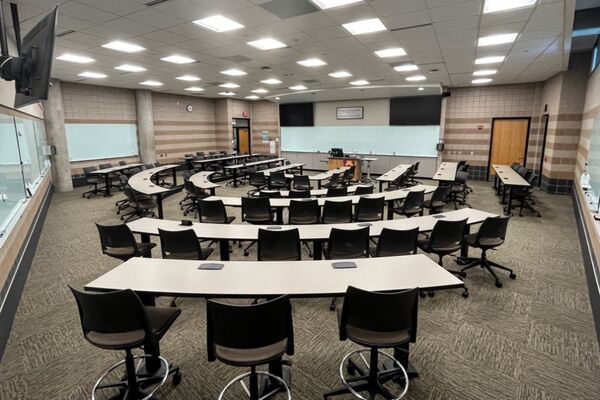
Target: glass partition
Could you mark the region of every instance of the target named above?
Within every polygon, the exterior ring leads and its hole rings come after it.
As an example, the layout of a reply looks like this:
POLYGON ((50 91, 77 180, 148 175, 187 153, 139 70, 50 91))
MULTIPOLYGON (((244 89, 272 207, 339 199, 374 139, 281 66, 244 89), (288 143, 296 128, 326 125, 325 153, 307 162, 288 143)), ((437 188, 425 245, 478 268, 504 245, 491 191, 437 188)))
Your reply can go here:
POLYGON ((589 174, 589 188, 586 193, 587 201, 592 211, 599 212, 600 194, 600 117, 598 117, 593 121, 587 165, 587 170, 589 174))
POLYGON ((0 239, 5 233, 6 229, 28 197, 34 193, 41 177, 49 167, 49 160, 43 154, 43 147, 46 142, 43 121, 22 118, 0 113, 0 239))

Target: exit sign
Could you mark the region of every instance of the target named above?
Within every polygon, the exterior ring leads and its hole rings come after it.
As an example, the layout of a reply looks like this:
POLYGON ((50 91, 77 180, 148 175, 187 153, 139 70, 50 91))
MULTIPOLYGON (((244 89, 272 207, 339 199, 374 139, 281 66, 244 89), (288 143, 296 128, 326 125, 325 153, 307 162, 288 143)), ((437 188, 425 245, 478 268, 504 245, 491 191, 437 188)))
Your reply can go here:
POLYGON ((243 111, 242 114, 242 116, 246 118, 247 117, 249 116, 249 113, 245 111, 243 111))

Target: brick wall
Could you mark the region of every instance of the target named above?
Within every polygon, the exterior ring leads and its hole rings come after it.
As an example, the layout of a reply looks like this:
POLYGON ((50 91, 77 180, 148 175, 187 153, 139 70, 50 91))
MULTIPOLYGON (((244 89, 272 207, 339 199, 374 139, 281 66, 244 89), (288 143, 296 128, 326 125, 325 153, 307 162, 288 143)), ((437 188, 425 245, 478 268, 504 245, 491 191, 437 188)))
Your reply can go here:
POLYGON ((268 101, 257 101, 252 104, 252 110, 253 120, 251 121, 252 125, 252 151, 255 153, 270 154, 270 143, 262 143, 262 131, 268 131, 270 141, 275 140, 277 141, 276 150, 276 154, 280 154, 280 144, 281 146, 279 119, 279 105, 268 101))

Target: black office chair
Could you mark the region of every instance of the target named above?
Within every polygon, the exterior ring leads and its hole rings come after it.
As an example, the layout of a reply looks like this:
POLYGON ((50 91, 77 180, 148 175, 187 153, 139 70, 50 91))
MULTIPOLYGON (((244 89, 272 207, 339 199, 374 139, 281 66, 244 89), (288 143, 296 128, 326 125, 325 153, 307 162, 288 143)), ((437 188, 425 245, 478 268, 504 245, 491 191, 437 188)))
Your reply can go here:
POLYGON ((259 193, 260 198, 261 197, 274 198, 282 198, 282 195, 280 191, 270 190, 261 190, 259 193))
MULTIPOLYGON (((344 229, 332 228, 330 232, 329 238, 323 249, 323 254, 326 259, 335 260, 340 259, 369 258, 369 227, 357 229, 344 229)), ((329 308, 332 312, 336 307, 336 298, 332 298, 329 308)))
POLYGON ((343 387, 324 393, 324 399, 349 394, 356 398, 365 399, 376 399, 379 395, 386 399, 401 399, 406 394, 409 384, 408 366, 409 346, 416 341, 418 313, 418 288, 392 293, 371 292, 349 286, 346 293, 342 309, 338 314, 339 337, 342 342, 348 339, 355 343, 368 348, 354 350, 344 356, 339 369, 343 387), (392 365, 379 369, 379 356, 385 357, 392 365), (394 357, 382 351, 385 348, 394 348, 394 357), (343 372, 345 368, 352 377, 346 378, 343 372), (363 369, 366 363, 367 369, 363 369))
POLYGON ((510 166, 515 172, 519 169, 517 168, 521 165, 517 162, 513 162, 513 164, 512 162, 510 166))
MULTIPOLYGON (((289 296, 282 296, 275 299, 252 305, 237 305, 221 303, 213 300, 207 300, 207 350, 208 362, 218 360, 228 365, 240 367, 250 367, 250 372, 241 375, 229 382, 221 392, 218 398, 222 399, 226 392, 235 384, 240 381, 244 388, 249 387, 249 396, 251 400, 265 399, 279 391, 275 390, 265 397, 259 395, 258 375, 266 376, 272 383, 277 382, 287 394, 288 399, 292 399, 290 390, 281 377, 268 372, 255 370, 257 366, 269 363, 274 364, 281 363, 284 355, 294 355, 294 342, 291 306, 289 296), (242 383, 244 378, 249 378, 249 386, 242 383)), ((237 398, 246 397, 245 393, 237 398)))
POLYGON ((327 188, 326 197, 340 197, 347 196, 348 194, 348 190, 346 186, 341 186, 339 187, 331 187, 327 188))
POLYGON ((361 197, 357 203, 355 217, 355 221, 362 222, 369 222, 383 220, 385 199, 382 195, 377 197, 361 197))
MULTIPOLYGON (((245 221, 251 224, 260 225, 266 225, 273 224, 274 213, 270 205, 269 197, 242 197, 242 221, 245 221)), ((244 250, 244 256, 248 256, 250 248, 256 244, 256 241, 251 241, 249 245, 244 250)))
POLYGON ((331 177, 330 178, 328 183, 322 185, 323 187, 328 188, 335 188, 333 187, 343 186, 342 173, 333 173, 331 177))
POLYGON ((487 259, 487 251, 498 247, 504 243, 508 224, 510 217, 506 216, 499 216, 497 217, 489 217, 482 223, 478 232, 471 234, 465 236, 465 241, 469 246, 481 249, 481 257, 476 259, 469 259, 471 262, 461 269, 461 277, 466 277, 465 271, 478 266, 488 271, 494 278, 496 287, 501 288, 502 284, 500 281, 493 268, 497 268, 509 272, 510 279, 515 279, 516 275, 513 270, 491 261, 487 259))
POLYGON ((212 254, 213 250, 212 248, 202 248, 200 242, 193 229, 189 229, 174 231, 165 230, 158 228, 161 246, 162 258, 167 259, 200 260, 205 260, 212 254))
POLYGON ((92 390, 92 399, 101 397, 105 398, 150 399, 165 382, 169 375, 173 375, 173 384, 180 384, 181 376, 179 369, 169 365, 166 359, 161 356, 146 354, 134 356, 131 350, 142 347, 146 353, 159 350, 159 343, 181 313, 181 309, 162 307, 145 307, 136 294, 129 289, 104 293, 95 293, 81 292, 70 287, 77 303, 84 338, 95 347, 113 351, 125 351, 125 359, 111 366, 95 384, 92 390), (124 365, 125 369, 120 380, 116 382, 103 383, 107 377, 117 376, 116 371, 124 365), (135 360, 145 361, 147 367, 156 365, 155 372, 150 373, 136 365, 135 360))
POLYGON ((136 217, 142 218, 143 217, 155 217, 156 215, 154 211, 157 207, 156 202, 152 198, 138 193, 129 187, 125 187, 124 190, 126 196, 128 200, 129 206, 132 210, 131 212, 125 213, 121 215, 121 219, 127 222, 136 217))
POLYGON ((383 228, 377 241, 376 248, 370 247, 370 253, 372 257, 383 257, 398 256, 412 254, 416 254, 417 250, 417 241, 419 232, 419 228, 417 228, 406 230, 396 230, 387 228, 383 228))
POLYGON ((312 190, 313 187, 311 186, 309 177, 306 175, 295 175, 293 178, 293 189, 300 191, 308 191, 312 190))
MULTIPOLYGON (((292 225, 309 225, 318 224, 320 221, 320 215, 321 211, 317 199, 311 199, 309 200, 291 200, 290 203, 288 215, 288 223, 292 225)), ((313 252, 310 246, 306 241, 302 241, 302 243, 306 248, 310 257, 313 257, 313 252)))
POLYGON ((298 229, 275 230, 263 229, 259 229, 258 235, 257 260, 260 261, 297 261, 301 260, 301 249, 300 238, 298 229))
POLYGON ((267 186, 267 181, 265 176, 263 172, 256 171, 254 172, 250 172, 249 175, 250 176, 249 180, 249 184, 254 187, 254 189, 247 192, 248 195, 251 195, 259 191, 267 186))
MULTIPOLYGON (((109 173, 109 182, 111 187, 118 189, 120 189, 118 182, 119 183, 120 182, 120 178, 119 178, 121 174, 120 172, 111 172, 113 173, 109 173)), ((112 163, 103 163, 99 165, 99 169, 104 169, 113 168, 113 167, 112 163)))
POLYGON ((429 215, 436 214, 442 212, 446 204, 447 200, 447 196, 449 192, 450 188, 449 186, 439 185, 435 190, 432 195, 430 199, 424 201, 423 206, 429 210, 429 215))
POLYGON ((269 188, 271 189, 278 190, 282 190, 287 188, 287 184, 285 174, 283 171, 276 171, 270 173, 269 182, 269 188))
POLYGON ((352 221, 352 200, 340 201, 334 201, 326 200, 323 207, 322 222, 326 224, 348 223, 352 221))
MULTIPOLYGON (((467 221, 467 219, 451 221, 441 219, 436 222, 430 235, 418 239, 418 246, 423 252, 436 254, 439 258, 438 264, 443 267, 443 257, 462 249, 463 237, 467 221)), ((469 294, 468 289, 465 285, 462 296, 466 298, 469 294)), ((461 271, 447 270, 455 275, 462 276, 461 271)), ((429 295, 433 296, 434 292, 430 290, 429 295)), ((423 298, 424 293, 422 293, 423 298)))
POLYGON ((311 194, 310 190, 290 190, 289 193, 288 197, 291 198, 311 198, 311 194))
POLYGON ((343 185, 348 186, 354 178, 356 166, 350 166, 350 168, 349 168, 342 173, 342 177, 341 177, 343 185))
POLYGON ((151 250, 157 245, 154 243, 140 243, 136 242, 134 235, 126 224, 110 225, 103 225, 96 222, 96 226, 99 233, 102 253, 125 262, 132 257, 151 257, 151 250))
POLYGON ((471 208, 467 201, 467 197, 470 191, 467 184, 468 172, 466 171, 457 171, 456 173, 455 180, 450 187, 450 189, 447 197, 449 201, 453 202, 455 209, 458 209, 458 205, 465 205, 470 208, 471 208))
POLYGON ((235 220, 235 216, 228 216, 226 209, 222 200, 201 200, 198 202, 199 212, 199 221, 202 223, 227 224, 231 223, 235 220))
POLYGON ((421 183, 415 180, 415 178, 418 173, 419 167, 420 162, 418 160, 416 163, 412 165, 410 169, 407 172, 407 181, 412 185, 416 185, 421 183))
POLYGON ((357 195, 361 195, 372 194, 374 190, 374 187, 371 185, 360 185, 356 187, 354 194, 357 195))
POLYGON ((423 215, 424 208, 424 204, 425 190, 419 191, 412 191, 408 192, 406 197, 399 207, 394 207, 392 217, 393 219, 393 214, 397 214, 402 215, 408 218, 417 215, 423 215))
POLYGON ((90 173, 99 169, 93 166, 91 167, 83 167, 83 171, 85 178, 86 183, 94 189, 84 192, 81 196, 90 199, 91 197, 100 193, 99 185, 100 185, 105 181, 101 177, 95 174, 90 173))
POLYGON ((183 215, 186 216, 192 212, 195 216, 198 212, 198 202, 202 199, 210 197, 210 194, 204 191, 198 187, 188 180, 189 181, 184 181, 184 189, 186 190, 189 202, 183 211, 183 215))
MULTIPOLYGON (((538 217, 541 217, 541 213, 536 209, 532 206, 535 202, 532 195, 532 189, 535 185, 537 181, 537 175, 533 174, 529 178, 528 182, 530 186, 511 186, 512 194, 512 199, 518 204, 512 204, 512 208, 519 208, 519 216, 522 217, 523 210, 526 209, 530 211, 538 217)), ((505 211, 508 215, 512 210, 506 209, 509 207, 505 207, 505 211)))
POLYGON ((389 184, 386 190, 387 191, 392 191, 401 189, 410 186, 410 185, 407 181, 407 177, 406 173, 404 173, 397 178, 391 182, 389 184))

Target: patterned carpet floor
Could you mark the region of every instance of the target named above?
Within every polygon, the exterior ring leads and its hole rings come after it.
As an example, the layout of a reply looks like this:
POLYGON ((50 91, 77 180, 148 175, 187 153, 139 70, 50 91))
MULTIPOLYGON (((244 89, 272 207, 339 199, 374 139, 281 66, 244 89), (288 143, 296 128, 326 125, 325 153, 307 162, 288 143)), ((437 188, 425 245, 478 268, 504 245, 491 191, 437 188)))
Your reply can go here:
MULTIPOLYGON (((491 259, 514 269, 519 278, 512 280, 502 273, 503 289, 496 288, 492 279, 480 269, 473 270, 466 280, 470 289, 470 298, 464 299, 457 290, 446 291, 420 301, 418 342, 412 347, 411 358, 421 377, 412 381, 406 399, 443 400, 501 399, 545 400, 568 399, 598 399, 600 395, 600 356, 591 312, 571 198, 535 192, 542 219, 528 215, 511 218, 506 244, 489 255, 491 259)), ((56 193, 53 198, 0 368, 0 399, 87 399, 95 381, 108 366, 122 357, 120 353, 97 349, 83 340, 77 309, 67 284, 80 287, 119 264, 117 260, 102 255, 94 222, 116 222, 114 202, 123 197, 120 193, 111 198, 98 197, 88 200, 80 198, 83 188, 68 193, 56 193)), ((329 299, 293 300, 296 353, 291 359, 293 375, 292 392, 294 400, 322 399, 322 393, 339 385, 337 370, 342 356, 356 345, 338 341, 336 315, 328 310, 329 299)), ((205 300, 184 298, 180 303, 182 315, 162 341, 162 355, 182 368, 183 382, 175 387, 169 383, 158 392, 158 399, 215 399, 228 380, 245 371, 206 361, 205 300)), ((472 183, 475 190, 469 200, 474 208, 500 213, 502 209, 489 183, 472 183)), ((178 204, 182 193, 165 200, 166 218, 182 219, 178 204)), ((216 192, 223 195, 242 195, 248 188, 221 187, 216 192)), ((237 247, 231 259, 245 259, 237 247)), ((239 209, 230 209, 231 214, 239 219, 239 209)), ((455 267, 454 261, 448 258, 447 267, 455 267)), ((210 258, 218 259, 218 247, 210 258)), ((158 303, 167 304, 168 299, 160 299, 158 303)), ((161 256, 156 248, 153 256, 161 256)))

